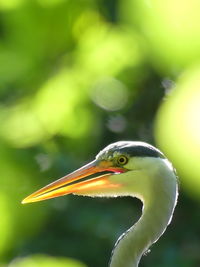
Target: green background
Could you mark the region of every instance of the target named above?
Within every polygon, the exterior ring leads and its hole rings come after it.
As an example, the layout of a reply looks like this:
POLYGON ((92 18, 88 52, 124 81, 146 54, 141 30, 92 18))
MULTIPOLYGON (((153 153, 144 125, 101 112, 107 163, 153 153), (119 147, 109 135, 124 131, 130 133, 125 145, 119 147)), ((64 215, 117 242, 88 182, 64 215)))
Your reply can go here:
POLYGON ((200 94, 200 0, 194 0, 117 0, 8 0, 0 2, 0 266, 19 267, 98 267, 107 266, 114 242, 125 230, 138 220, 141 213, 141 202, 131 198, 107 199, 90 199, 85 197, 69 196, 27 205, 21 205, 21 200, 30 193, 92 160, 102 147, 119 140, 139 140, 148 142, 160 148, 172 162, 177 171, 180 181, 180 195, 177 207, 171 224, 162 238, 151 249, 151 253, 142 258, 141 266, 168 267, 200 267, 200 94))

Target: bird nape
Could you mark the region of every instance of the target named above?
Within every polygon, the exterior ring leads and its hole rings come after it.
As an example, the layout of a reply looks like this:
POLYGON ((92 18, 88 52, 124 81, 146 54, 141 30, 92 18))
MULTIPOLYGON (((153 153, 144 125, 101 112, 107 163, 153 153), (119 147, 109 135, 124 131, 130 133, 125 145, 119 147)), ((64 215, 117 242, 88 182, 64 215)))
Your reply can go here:
POLYGON ((96 197, 107 197, 130 196, 139 198, 143 203, 143 208, 142 215, 138 222, 134 225, 119 238, 115 245, 110 262, 111 267, 137 267, 142 256, 152 244, 156 242, 163 233, 171 220, 177 200, 178 194, 178 188, 177 177, 171 164, 160 151, 151 145, 143 142, 121 141, 112 144, 106 147, 97 155, 95 160, 77 170, 46 186, 25 198, 22 202, 24 204, 48 199, 69 194, 73 194, 96 197), (97 177, 89 176, 96 173, 97 177))

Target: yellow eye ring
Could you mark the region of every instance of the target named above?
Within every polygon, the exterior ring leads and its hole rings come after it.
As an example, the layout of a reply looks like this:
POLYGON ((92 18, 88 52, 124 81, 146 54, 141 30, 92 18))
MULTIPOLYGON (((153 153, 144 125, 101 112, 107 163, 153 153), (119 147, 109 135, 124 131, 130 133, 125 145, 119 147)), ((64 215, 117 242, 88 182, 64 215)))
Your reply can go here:
POLYGON ((128 162, 128 158, 124 155, 120 155, 117 159, 117 163, 120 165, 124 165, 128 162))

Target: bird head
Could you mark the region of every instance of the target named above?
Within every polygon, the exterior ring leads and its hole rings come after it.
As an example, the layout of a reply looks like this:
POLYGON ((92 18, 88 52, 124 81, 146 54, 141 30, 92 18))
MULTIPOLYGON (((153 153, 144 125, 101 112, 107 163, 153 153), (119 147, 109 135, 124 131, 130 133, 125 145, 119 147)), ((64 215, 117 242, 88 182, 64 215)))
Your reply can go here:
POLYGON ((98 153, 94 161, 89 163, 77 170, 59 179, 44 187, 25 198, 22 202, 24 204, 48 199, 70 194, 94 196, 107 196, 128 195, 128 187, 132 186, 137 187, 140 183, 140 177, 144 176, 144 172, 141 176, 144 165, 144 158, 152 159, 159 158, 163 159, 164 155, 156 148, 144 142, 122 141, 111 144, 98 153), (133 175, 134 172, 137 175, 133 175))

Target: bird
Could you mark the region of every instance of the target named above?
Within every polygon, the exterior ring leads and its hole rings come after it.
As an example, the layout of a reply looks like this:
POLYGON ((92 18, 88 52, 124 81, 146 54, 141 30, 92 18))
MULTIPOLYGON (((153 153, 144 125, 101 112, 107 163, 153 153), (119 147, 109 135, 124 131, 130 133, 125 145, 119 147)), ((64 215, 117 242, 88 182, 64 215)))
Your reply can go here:
POLYGON ((178 195, 178 180, 176 172, 171 163, 159 149, 147 143, 138 141, 118 141, 107 146, 99 152, 94 160, 75 171, 49 184, 25 198, 22 202, 22 204, 40 201, 65 195, 70 194, 93 197, 108 197, 129 196, 139 198, 143 205, 142 214, 139 220, 124 233, 118 239, 111 254, 110 267, 137 267, 143 255, 148 251, 150 246, 157 241, 164 232, 171 221, 177 201, 178 195))

